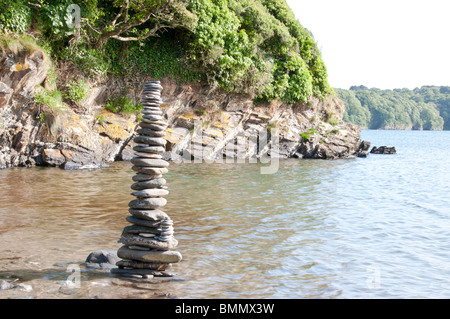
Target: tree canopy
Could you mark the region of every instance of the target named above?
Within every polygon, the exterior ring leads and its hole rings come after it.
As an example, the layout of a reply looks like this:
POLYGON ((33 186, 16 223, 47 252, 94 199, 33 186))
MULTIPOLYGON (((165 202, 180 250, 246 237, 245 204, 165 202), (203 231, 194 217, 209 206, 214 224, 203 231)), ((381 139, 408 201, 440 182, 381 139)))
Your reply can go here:
POLYGON ((212 87, 249 95, 258 100, 267 101, 278 99, 289 103, 306 102, 313 96, 324 98, 333 91, 327 81, 327 71, 319 50, 309 31, 298 22, 285 0, 104 0, 18 0, 14 2, 0 0, 0 27, 3 32, 23 33, 32 32, 48 48, 55 59, 72 62, 89 76, 106 76, 110 74, 118 76, 129 76, 139 74, 154 76, 170 76, 183 81, 207 81, 212 87), (80 8, 79 22, 76 27, 72 27, 73 14, 70 10, 74 4, 80 8))

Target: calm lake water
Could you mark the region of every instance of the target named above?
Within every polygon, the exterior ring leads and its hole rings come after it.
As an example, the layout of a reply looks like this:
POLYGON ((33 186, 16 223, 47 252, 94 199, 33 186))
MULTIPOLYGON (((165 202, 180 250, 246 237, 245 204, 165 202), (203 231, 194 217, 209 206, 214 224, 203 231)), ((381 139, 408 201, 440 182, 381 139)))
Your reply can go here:
POLYGON ((171 191, 165 211, 172 217, 183 260, 169 269, 177 275, 172 279, 158 279, 151 283, 121 279, 104 272, 87 269, 82 265, 89 253, 99 249, 117 249, 122 245, 117 242, 126 223, 128 201, 132 199, 130 187, 133 174, 130 163, 119 162, 101 170, 67 171, 55 168, 21 168, 0 170, 0 279, 31 285, 30 291, 16 289, 0 291, 0 298, 340 298, 450 298, 450 132, 390 131, 376 131, 364 130, 361 137, 376 146, 396 146, 397 155, 370 155, 366 158, 338 160, 281 160, 278 174, 260 175, 260 168, 269 164, 172 164, 166 178, 171 191), (64 285, 74 266, 80 266, 81 288, 71 288, 64 285))

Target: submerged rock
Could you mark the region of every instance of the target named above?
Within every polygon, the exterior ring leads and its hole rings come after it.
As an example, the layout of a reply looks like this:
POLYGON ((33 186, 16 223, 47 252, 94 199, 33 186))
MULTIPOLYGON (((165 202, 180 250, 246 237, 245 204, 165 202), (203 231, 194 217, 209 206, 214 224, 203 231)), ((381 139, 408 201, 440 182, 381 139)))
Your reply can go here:
POLYGON ((96 250, 98 251, 91 252, 88 256, 85 262, 86 267, 91 268, 99 268, 104 269, 115 268, 117 263, 120 259, 117 255, 117 251, 113 250, 96 250))

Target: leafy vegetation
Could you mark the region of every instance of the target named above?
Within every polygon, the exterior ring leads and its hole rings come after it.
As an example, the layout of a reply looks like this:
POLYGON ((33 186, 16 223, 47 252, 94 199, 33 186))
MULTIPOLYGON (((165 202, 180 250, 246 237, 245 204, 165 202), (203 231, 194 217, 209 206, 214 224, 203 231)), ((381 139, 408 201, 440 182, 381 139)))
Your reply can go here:
POLYGON ((8 1, 10 0, 0 0, 0 29, 7 30, 20 33, 25 32, 29 28, 31 21, 31 9, 28 4, 28 1, 24 0, 8 1))
POLYGON ((91 0, 18 0, 14 2, 0 0, 0 27, 3 32, 23 33, 29 31, 48 47, 54 60, 66 61, 76 66, 87 78, 101 80, 110 76, 127 77, 142 75, 154 78, 170 77, 186 83, 208 82, 212 87, 249 95, 259 101, 282 100, 289 103, 306 102, 313 96, 324 98, 333 91, 327 82, 327 72, 319 50, 309 31, 300 25, 285 0, 109 0, 105 1, 91 0))
POLYGON ((313 127, 312 127, 306 132, 304 132, 300 134, 301 136, 304 140, 308 140, 311 136, 317 133, 317 130, 313 127))
POLYGON ((434 130, 450 129, 450 87, 426 86, 412 90, 406 89, 382 90, 375 88, 369 88, 362 86, 354 86, 347 90, 336 89, 337 95, 345 102, 346 110, 343 120, 349 122, 371 129, 401 129, 434 130))
POLYGON ((327 81, 326 68, 321 58, 317 46, 309 32, 300 25, 284 0, 247 0, 243 1, 223 0, 191 0, 188 8, 199 17, 191 45, 192 49, 191 58, 199 68, 205 70, 209 83, 214 86, 220 86, 226 90, 250 94, 261 100, 267 101, 278 99, 291 103, 300 102, 306 103, 309 97, 313 95, 323 98, 332 91, 327 81))
POLYGON ((42 90, 37 90, 34 97, 35 103, 39 106, 45 107, 52 111, 63 109, 66 107, 63 104, 62 99, 63 93, 57 90, 53 90, 49 91, 50 90, 40 89, 42 90))
POLYGON ((134 103, 132 99, 130 97, 126 96, 118 96, 120 97, 113 98, 108 101, 105 106, 105 110, 106 109, 111 112, 116 113, 130 114, 137 113, 143 109, 142 105, 138 102, 139 103, 134 103))
POLYGON ((64 97, 76 103, 78 103, 82 101, 88 96, 89 90, 89 84, 85 81, 82 79, 77 80, 79 81, 70 80, 67 84, 67 91, 64 95, 64 97))

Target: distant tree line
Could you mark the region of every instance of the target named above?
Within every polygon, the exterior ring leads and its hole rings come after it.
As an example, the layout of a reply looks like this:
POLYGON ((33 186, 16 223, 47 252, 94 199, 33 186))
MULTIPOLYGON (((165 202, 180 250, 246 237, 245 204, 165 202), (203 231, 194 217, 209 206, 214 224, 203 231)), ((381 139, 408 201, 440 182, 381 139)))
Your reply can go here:
POLYGON ((356 124, 364 128, 375 129, 402 129, 425 130, 450 130, 450 87, 444 86, 425 86, 412 90, 406 89, 383 90, 376 88, 368 88, 364 86, 352 86, 349 90, 339 89, 335 89, 336 93, 340 99, 344 101, 346 107, 346 111, 344 115, 344 121, 356 124))

